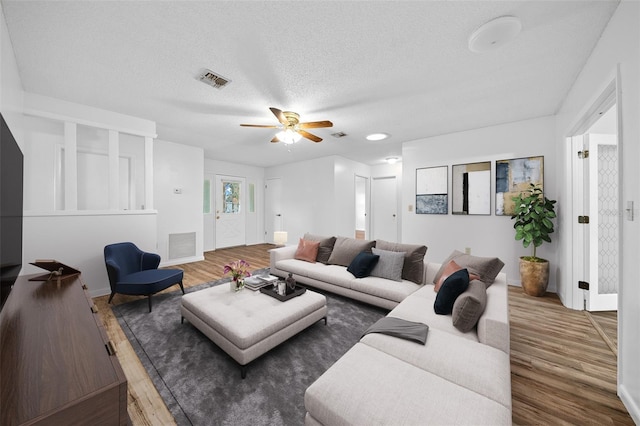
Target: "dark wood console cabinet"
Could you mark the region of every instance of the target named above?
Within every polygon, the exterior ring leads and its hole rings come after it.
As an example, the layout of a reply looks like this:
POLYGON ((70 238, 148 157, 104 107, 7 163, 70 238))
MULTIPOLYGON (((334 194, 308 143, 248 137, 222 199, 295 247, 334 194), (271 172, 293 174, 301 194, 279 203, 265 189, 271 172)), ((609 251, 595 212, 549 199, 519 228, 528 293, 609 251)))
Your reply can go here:
POLYGON ((29 281, 27 275, 18 278, 0 314, 0 424, 5 426, 16 425, 125 425, 129 423, 127 412, 127 381, 92 302, 81 281, 80 275, 60 280, 44 281, 29 281))

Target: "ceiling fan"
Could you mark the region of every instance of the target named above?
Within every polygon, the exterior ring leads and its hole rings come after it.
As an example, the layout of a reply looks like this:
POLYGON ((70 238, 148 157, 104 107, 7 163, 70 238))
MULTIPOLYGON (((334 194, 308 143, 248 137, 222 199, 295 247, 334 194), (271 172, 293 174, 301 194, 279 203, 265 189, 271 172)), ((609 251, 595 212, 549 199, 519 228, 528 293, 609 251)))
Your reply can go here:
POLYGON ((271 106, 270 110, 276 117, 280 123, 279 125, 267 125, 241 124, 241 126, 250 127, 272 128, 283 129, 270 141, 274 143, 282 141, 287 144, 291 144, 298 141, 303 137, 315 142, 322 142, 321 138, 306 131, 305 129, 333 127, 332 121, 299 122, 299 114, 289 111, 282 111, 271 106))

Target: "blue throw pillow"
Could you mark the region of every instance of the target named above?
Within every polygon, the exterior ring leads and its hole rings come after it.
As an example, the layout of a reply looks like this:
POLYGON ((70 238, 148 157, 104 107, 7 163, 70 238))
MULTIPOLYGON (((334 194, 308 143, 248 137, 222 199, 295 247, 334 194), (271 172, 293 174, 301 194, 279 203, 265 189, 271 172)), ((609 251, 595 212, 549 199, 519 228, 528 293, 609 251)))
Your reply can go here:
POLYGON ((352 261, 347 268, 347 271, 353 274, 357 278, 361 278, 369 276, 371 272, 377 263, 379 259, 380 255, 375 255, 371 253, 365 252, 360 252, 352 261))
POLYGON ((445 280, 437 294, 434 304, 434 309, 436 314, 444 315, 448 315, 452 313, 454 303, 458 296, 460 296, 469 287, 469 275, 467 269, 462 269, 453 273, 445 280))

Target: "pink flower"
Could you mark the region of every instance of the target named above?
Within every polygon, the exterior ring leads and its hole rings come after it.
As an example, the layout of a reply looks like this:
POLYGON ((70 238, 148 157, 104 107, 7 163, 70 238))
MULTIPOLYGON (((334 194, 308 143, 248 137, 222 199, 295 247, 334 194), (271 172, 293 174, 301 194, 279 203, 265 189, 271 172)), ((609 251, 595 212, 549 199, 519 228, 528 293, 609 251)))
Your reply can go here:
POLYGON ((250 267, 249 263, 244 260, 238 260, 228 264, 224 266, 223 273, 225 275, 230 274, 234 281, 242 277, 248 277, 252 275, 249 271, 249 267, 250 267))

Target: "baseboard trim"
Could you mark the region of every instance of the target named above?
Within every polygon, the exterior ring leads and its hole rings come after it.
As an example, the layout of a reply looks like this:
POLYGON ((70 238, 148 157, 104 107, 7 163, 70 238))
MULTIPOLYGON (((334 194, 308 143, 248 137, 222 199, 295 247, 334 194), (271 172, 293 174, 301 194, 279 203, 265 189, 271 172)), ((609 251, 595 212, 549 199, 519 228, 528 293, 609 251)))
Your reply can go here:
POLYGON ((162 262, 159 267, 166 267, 173 266, 181 264, 191 263, 205 260, 204 255, 200 255, 202 256, 196 256, 176 259, 170 260, 172 261, 162 262))
POLYGON ((618 385, 618 394, 620 398, 633 420, 636 424, 640 424, 640 408, 637 403, 629 393, 624 385, 618 385))

